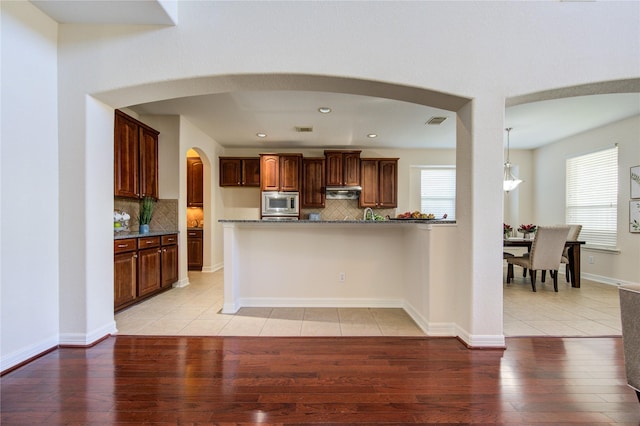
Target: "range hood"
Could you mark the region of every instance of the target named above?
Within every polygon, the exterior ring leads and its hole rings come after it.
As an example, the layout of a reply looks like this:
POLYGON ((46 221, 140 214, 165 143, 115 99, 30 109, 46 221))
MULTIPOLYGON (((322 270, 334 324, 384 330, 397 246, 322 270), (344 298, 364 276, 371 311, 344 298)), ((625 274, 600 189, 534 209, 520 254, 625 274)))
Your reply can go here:
POLYGON ((326 199, 343 200, 349 200, 358 199, 362 188, 359 186, 327 186, 326 189, 326 199))

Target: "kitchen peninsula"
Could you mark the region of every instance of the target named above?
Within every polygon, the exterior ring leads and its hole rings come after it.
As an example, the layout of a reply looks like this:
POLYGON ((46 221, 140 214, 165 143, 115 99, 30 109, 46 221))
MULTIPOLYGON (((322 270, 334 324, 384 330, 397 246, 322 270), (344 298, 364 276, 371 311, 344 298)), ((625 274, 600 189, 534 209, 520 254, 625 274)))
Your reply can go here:
POLYGON ((456 221, 441 220, 329 221, 302 220, 298 221, 220 220, 224 230, 224 313, 235 313, 242 307, 386 307, 403 308, 428 335, 456 336, 455 326, 446 307, 450 305, 455 292, 450 284, 455 272, 445 269, 441 256, 455 256, 456 221))

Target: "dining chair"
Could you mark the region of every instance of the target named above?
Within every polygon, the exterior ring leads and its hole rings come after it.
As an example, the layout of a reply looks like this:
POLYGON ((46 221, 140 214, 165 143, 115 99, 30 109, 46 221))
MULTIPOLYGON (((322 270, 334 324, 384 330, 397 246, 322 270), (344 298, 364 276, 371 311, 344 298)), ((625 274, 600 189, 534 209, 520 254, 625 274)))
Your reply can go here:
POLYGON ((544 271, 549 270, 553 279, 554 285, 554 291, 558 292, 557 282, 558 268, 561 263, 561 259, 569 231, 569 226, 540 226, 536 233, 528 256, 521 256, 507 257, 508 266, 507 277, 507 283, 510 283, 513 276, 513 265, 517 265, 529 270, 533 292, 536 292, 536 272, 539 270, 544 271))
MULTIPOLYGON (((566 282, 570 282, 571 271, 569 257, 569 248, 565 246, 562 256, 561 261, 562 264, 565 264, 565 274, 566 282)), ((569 233, 567 237, 567 241, 577 241, 583 225, 570 225, 569 233)), ((541 281, 545 283, 546 270, 542 272, 542 276, 541 281)))

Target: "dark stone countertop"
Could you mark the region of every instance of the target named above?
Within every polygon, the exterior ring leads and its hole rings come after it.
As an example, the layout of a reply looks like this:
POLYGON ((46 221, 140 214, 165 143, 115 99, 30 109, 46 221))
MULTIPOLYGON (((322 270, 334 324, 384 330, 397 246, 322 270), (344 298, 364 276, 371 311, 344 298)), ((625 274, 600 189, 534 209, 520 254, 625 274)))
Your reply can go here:
POLYGON ((124 231, 114 232, 114 240, 133 238, 147 237, 168 235, 173 234, 179 234, 179 231, 175 230, 176 231, 160 231, 152 230, 148 233, 142 234, 136 231, 131 230, 129 231, 124 231))

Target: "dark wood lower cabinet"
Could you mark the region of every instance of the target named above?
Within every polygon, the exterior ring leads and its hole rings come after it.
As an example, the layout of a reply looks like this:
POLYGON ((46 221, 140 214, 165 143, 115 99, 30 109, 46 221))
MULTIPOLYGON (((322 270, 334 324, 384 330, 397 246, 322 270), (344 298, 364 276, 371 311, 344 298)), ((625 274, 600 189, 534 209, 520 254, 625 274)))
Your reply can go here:
POLYGON ((152 248, 150 249, 140 250, 138 253, 138 296, 141 297, 154 292, 162 287, 160 282, 161 272, 161 263, 160 248, 152 248))
POLYGON ((173 283, 178 282, 178 241, 177 234, 169 234, 163 236, 134 238, 114 240, 114 310, 117 311, 154 295, 171 287, 173 283))
POLYGON ((114 309, 117 309, 134 301, 137 293, 136 289, 137 275, 137 251, 114 255, 114 309))
POLYGON ((169 246, 163 246, 161 256, 161 287, 165 288, 169 287, 178 280, 178 245, 171 245, 169 246))
POLYGON ((200 230, 188 230, 187 237, 188 268, 188 270, 197 270, 201 271, 203 266, 203 230, 199 229, 200 230))

